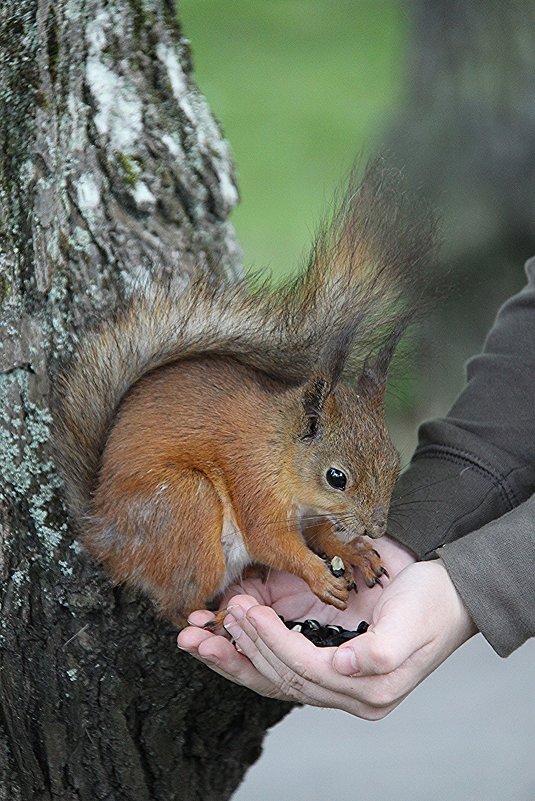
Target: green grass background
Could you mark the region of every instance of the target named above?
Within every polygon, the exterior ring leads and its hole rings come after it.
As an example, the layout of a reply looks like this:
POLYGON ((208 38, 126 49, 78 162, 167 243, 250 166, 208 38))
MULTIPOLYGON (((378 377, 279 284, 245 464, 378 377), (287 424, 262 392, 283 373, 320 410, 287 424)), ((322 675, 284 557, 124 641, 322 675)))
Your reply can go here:
POLYGON ((234 154, 241 200, 232 217, 244 252, 244 263, 247 270, 269 269, 277 279, 294 270, 308 247, 317 222, 335 188, 356 157, 373 151, 402 91, 407 21, 400 2, 385 0, 179 0, 179 15, 186 35, 191 41, 196 77, 224 131, 234 154))

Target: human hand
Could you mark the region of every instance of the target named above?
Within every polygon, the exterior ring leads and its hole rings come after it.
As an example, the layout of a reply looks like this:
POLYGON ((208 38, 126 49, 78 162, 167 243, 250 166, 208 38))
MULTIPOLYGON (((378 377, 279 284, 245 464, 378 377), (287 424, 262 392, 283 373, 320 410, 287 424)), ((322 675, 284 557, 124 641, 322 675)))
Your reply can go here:
MULTIPOLYGON (((253 585, 257 595, 236 595, 230 601, 231 609, 225 623, 240 652, 225 638, 194 627, 184 629, 179 636, 179 645, 231 680, 247 686, 263 695, 320 706, 339 708, 366 719, 380 719, 396 707, 414 688, 476 630, 445 569, 440 561, 415 563, 401 547, 384 537, 381 546, 383 559, 392 578, 383 591, 376 587, 353 597, 350 609, 342 613, 322 605, 308 590, 298 590, 299 579, 281 573, 271 588, 271 598, 261 597, 258 585, 253 585), (293 619, 314 616, 322 622, 335 622, 353 629, 361 619, 367 618, 371 624, 368 632, 337 648, 318 648, 297 633, 288 631, 278 617, 277 612, 293 619), (391 549, 394 563, 398 547, 400 562, 408 566, 397 571, 389 562, 387 554, 391 549), (274 609, 261 605, 267 601, 273 603, 274 609), (289 606, 285 615, 281 608, 289 606)), ((192 623, 200 625, 211 617, 209 612, 197 612, 190 615, 192 623)))
MULTIPOLYGON (((318 705, 338 707, 363 717, 381 717, 396 706, 413 687, 437 665, 432 665, 435 643, 427 626, 443 603, 427 601, 427 595, 437 583, 438 597, 442 595, 441 582, 428 581, 439 566, 435 563, 414 564, 414 556, 389 537, 383 537, 379 545, 382 558, 391 578, 385 579, 386 589, 362 587, 358 594, 351 593, 349 608, 343 612, 321 603, 301 580, 289 574, 273 571, 265 584, 256 579, 246 579, 240 589, 246 593, 230 599, 234 621, 228 615, 227 620, 241 653, 225 638, 197 628, 213 616, 209 611, 198 611, 189 616, 194 626, 181 631, 178 645, 232 681, 245 685, 264 695, 318 705), (300 635, 288 631, 277 615, 299 621, 312 617, 323 623, 334 623, 354 629, 362 619, 371 620, 370 632, 338 648, 317 648, 300 635), (404 578, 410 564, 413 572, 408 579, 404 578), (430 668, 422 675, 421 661, 430 668), (350 659, 353 652, 357 661, 356 669, 350 659), (348 673, 358 673, 358 679, 348 677, 348 673), (427 652, 432 658, 426 661, 427 652)), ((446 652, 436 664, 455 649, 447 641, 446 652)), ((439 631, 449 630, 445 620, 438 625, 439 631)), ((449 578, 441 565, 439 575, 449 578)))

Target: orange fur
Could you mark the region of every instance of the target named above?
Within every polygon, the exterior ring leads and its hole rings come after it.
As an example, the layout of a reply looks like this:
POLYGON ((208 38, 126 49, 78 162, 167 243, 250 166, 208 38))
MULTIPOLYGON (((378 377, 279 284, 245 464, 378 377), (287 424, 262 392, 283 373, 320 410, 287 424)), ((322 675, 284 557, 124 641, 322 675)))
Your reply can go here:
MULTIPOLYGON (((161 369, 139 382, 125 398, 104 450, 100 474, 89 512, 86 540, 92 553, 105 564, 117 582, 129 581, 149 592, 164 615, 180 622, 236 579, 249 564, 258 563, 301 576, 322 600, 344 609, 347 601, 347 580, 333 577, 322 559, 313 551, 326 552, 329 558, 342 551, 342 541, 323 538, 309 548, 301 530, 300 505, 331 516, 353 514, 349 529, 369 526, 373 509, 380 504, 386 505, 398 466, 392 446, 381 469, 381 486, 365 489, 367 473, 373 474, 382 423, 373 398, 359 397, 357 392, 341 385, 329 401, 330 428, 337 433, 335 442, 351 433, 346 422, 351 416, 351 403, 356 427, 365 435, 367 419, 369 438, 359 437, 368 454, 360 467, 362 504, 356 518, 352 500, 321 485, 323 469, 333 460, 328 457, 324 464, 315 444, 299 442, 299 434, 306 425, 300 388, 288 387, 230 359, 205 359, 187 361, 161 369), (226 559, 221 537, 225 519, 235 526, 229 537, 243 540, 244 551, 234 573, 232 559, 226 559), (305 481, 295 478, 297 461, 306 474, 305 481)), ((352 449, 333 443, 326 450, 339 454, 352 449)), ((353 563, 358 563, 358 552, 353 550, 353 563)))
POLYGON ((423 280, 434 251, 434 222, 427 214, 415 216, 415 203, 405 193, 399 176, 378 160, 367 168, 359 187, 352 178, 345 197, 316 238, 306 270, 275 292, 267 286, 253 288, 245 281, 215 286, 208 275, 198 274, 187 284, 155 278, 137 288, 98 329, 83 333, 71 359, 57 372, 52 381, 56 450, 65 485, 67 503, 90 551, 105 564, 116 582, 127 581, 148 593, 166 616, 181 623, 191 610, 213 600, 252 564, 289 571, 303 578, 320 599, 343 610, 347 604, 348 580, 334 577, 318 554, 336 555, 358 566, 369 584, 380 577, 382 569, 375 553, 360 537, 384 534, 390 496, 398 471, 398 459, 385 428, 383 402, 388 366, 401 334, 422 310, 423 280), (333 469, 344 474, 348 484, 341 490, 328 482, 333 469))

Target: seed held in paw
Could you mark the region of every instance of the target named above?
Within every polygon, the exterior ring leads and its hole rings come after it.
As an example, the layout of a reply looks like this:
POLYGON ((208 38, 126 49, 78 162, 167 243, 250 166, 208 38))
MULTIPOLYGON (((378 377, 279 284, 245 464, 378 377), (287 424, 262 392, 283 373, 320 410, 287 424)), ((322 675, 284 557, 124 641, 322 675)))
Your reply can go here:
POLYGON ((331 560, 329 566, 331 572, 335 577, 339 577, 343 576, 345 572, 344 563, 342 559, 338 556, 334 556, 331 560))

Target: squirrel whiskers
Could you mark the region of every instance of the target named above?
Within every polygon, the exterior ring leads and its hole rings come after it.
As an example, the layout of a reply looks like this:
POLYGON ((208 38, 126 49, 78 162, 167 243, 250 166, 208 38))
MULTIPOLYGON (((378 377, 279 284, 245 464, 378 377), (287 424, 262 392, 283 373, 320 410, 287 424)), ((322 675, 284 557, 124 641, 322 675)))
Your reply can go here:
POLYGON ((352 178, 350 188, 316 238, 307 267, 299 277, 274 290, 265 285, 255 289, 245 281, 215 286, 205 275, 197 275, 186 287, 154 281, 131 295, 118 312, 93 331, 84 334, 72 359, 56 375, 53 400, 58 458, 65 483, 67 503, 91 552, 106 565, 116 581, 129 581, 148 592, 165 615, 181 623, 190 611, 216 597, 252 563, 288 570, 302 576, 319 598, 344 609, 347 599, 347 581, 333 576, 316 553, 341 556, 347 564, 357 564, 370 584, 381 574, 380 561, 361 535, 384 533, 390 495, 398 470, 398 459, 384 426, 383 397, 389 363, 402 333, 421 311, 427 271, 434 249, 434 225, 428 214, 415 214, 413 200, 405 196, 400 176, 378 160, 368 167, 359 185, 352 178))

